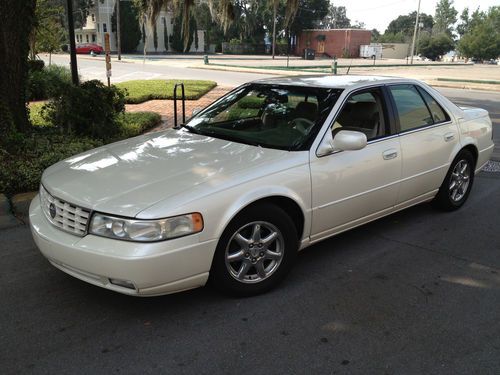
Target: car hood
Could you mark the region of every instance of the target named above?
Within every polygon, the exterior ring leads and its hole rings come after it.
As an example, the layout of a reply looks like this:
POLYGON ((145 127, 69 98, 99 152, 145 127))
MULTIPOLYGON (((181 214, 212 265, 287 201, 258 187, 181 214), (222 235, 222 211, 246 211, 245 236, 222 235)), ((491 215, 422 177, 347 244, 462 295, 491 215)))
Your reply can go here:
POLYGON ((57 163, 46 170, 42 177, 42 184, 52 195, 76 205, 98 211, 132 217, 156 203, 204 184, 212 190, 219 185, 227 185, 229 178, 237 173, 243 173, 260 165, 286 156, 288 152, 280 150, 269 149, 193 134, 186 131, 167 130, 130 139, 91 150, 57 163))

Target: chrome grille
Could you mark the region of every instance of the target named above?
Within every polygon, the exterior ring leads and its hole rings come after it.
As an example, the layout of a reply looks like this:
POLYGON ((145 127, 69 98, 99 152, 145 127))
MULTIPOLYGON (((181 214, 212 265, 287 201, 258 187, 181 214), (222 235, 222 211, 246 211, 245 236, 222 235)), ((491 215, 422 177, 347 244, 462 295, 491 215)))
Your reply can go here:
POLYGON ((87 225, 90 214, 90 210, 79 207, 54 197, 42 186, 40 188, 40 198, 42 209, 49 222, 61 229, 70 233, 80 236, 85 236, 87 229, 87 225), (52 208, 52 213, 51 210, 51 204, 52 208))

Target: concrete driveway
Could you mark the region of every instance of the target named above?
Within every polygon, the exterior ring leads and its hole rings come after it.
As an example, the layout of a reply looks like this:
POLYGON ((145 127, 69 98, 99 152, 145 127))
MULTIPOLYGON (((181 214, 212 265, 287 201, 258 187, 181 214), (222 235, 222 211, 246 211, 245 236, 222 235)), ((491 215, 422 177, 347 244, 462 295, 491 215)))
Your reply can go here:
POLYGON ((146 299, 127 297, 86 284, 55 269, 38 253, 25 226, 0 232, 1 261, 0 266, 0 367, 3 374, 38 373, 91 373, 242 374, 497 374, 500 367, 500 232, 497 227, 500 208, 500 174, 483 173, 477 177, 469 201, 461 210, 451 213, 439 212, 424 204, 399 213, 318 244, 301 253, 294 271, 281 287, 269 294, 247 299, 233 299, 222 296, 207 287, 175 295, 146 299))

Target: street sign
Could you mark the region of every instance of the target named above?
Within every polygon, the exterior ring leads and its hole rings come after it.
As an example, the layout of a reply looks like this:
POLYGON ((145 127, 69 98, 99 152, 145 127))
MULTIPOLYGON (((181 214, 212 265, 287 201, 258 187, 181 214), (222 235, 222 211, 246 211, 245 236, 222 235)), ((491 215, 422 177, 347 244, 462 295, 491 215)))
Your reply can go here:
POLYGON ((108 81, 108 86, 110 86, 110 78, 112 74, 111 62, 110 49, 110 38, 109 33, 105 33, 105 54, 106 70, 106 74, 108 81))

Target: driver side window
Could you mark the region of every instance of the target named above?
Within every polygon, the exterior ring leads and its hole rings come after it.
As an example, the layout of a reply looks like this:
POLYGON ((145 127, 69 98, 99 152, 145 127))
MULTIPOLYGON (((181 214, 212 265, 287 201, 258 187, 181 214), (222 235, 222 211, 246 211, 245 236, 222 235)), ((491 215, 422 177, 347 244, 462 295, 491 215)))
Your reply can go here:
POLYGON ((387 135, 386 124, 386 119, 381 89, 373 89, 353 94, 348 98, 332 126, 333 137, 341 130, 349 130, 363 132, 366 136, 368 141, 387 135))

